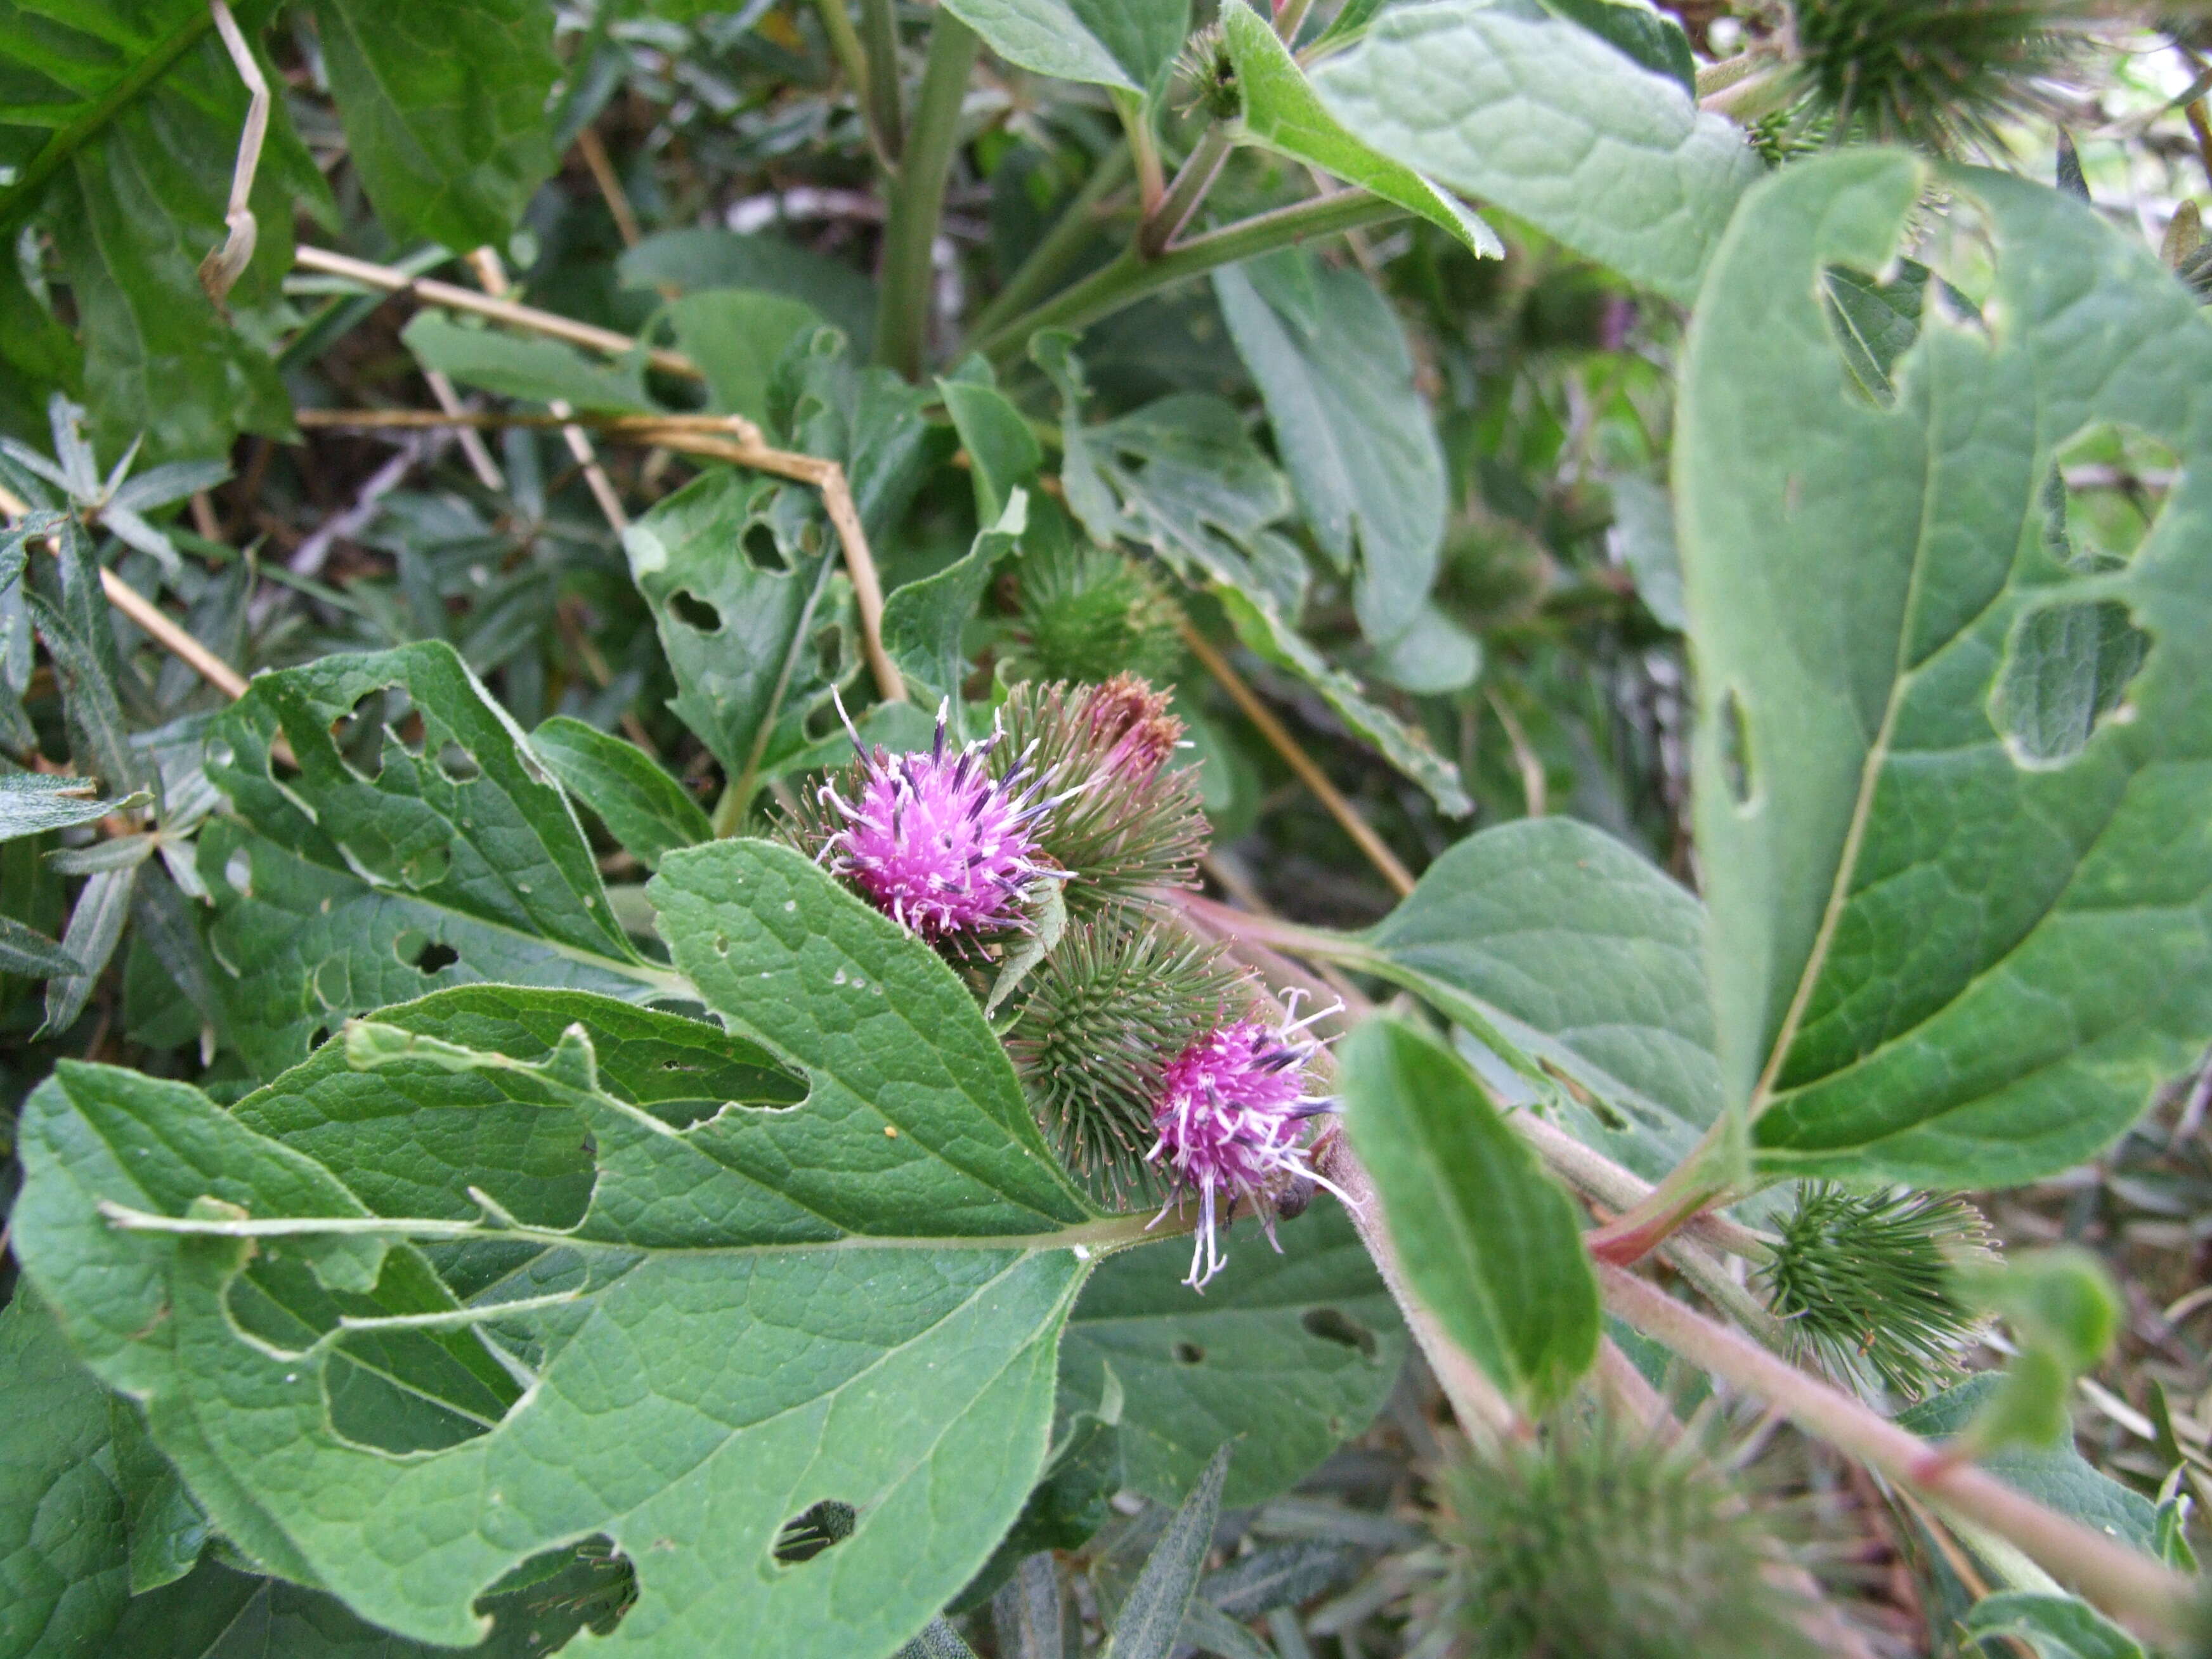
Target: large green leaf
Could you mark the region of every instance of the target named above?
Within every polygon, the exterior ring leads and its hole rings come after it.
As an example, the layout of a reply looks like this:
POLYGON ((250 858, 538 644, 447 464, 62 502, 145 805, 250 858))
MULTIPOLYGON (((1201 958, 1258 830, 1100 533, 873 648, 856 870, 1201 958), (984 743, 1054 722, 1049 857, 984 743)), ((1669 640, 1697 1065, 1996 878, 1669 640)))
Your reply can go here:
POLYGON ((1698 839, 1712 917, 1711 972, 1726 1097, 1750 1116, 1753 1155, 1765 1171, 1987 1187, 2060 1170, 2110 1141, 2212 1036, 2212 665, 2197 643, 2212 634, 2212 416, 2197 393, 2212 367, 2212 337, 2164 268, 2075 200, 2007 177, 1870 151, 1791 168, 1753 195, 1727 238, 1690 337, 1675 459, 1681 548, 1703 724, 1695 754, 1698 839), (1856 379, 1862 357, 1823 313, 1825 271, 1884 270, 1927 191, 1939 185, 1984 215, 1999 256, 1986 323, 1930 303, 1913 345, 1894 362, 1894 406, 1874 404, 1856 379), (2093 574, 2046 539, 2046 503, 2058 450, 2087 427, 2132 427, 2180 456, 2179 481, 2133 562, 2093 574), (2111 681, 2106 618, 2148 659, 2130 683, 2111 681), (2025 714, 2058 700, 2077 709, 2069 732, 2027 725, 2025 714))
POLYGON ((1243 104, 1240 138, 1316 167, 1423 216, 1455 236, 1479 256, 1502 258, 1504 249, 1493 230, 1458 200, 1411 169, 1383 157, 1353 137, 1322 106, 1297 61, 1271 25, 1248 4, 1237 3, 1223 7, 1220 18, 1243 104))
POLYGON ((574 811, 517 728, 444 642, 425 642, 374 654, 333 656, 263 677, 208 728, 207 776, 230 798, 234 817, 210 822, 199 836, 199 871, 215 904, 207 937, 228 1035, 254 1073, 265 1079, 301 1059, 350 1016, 455 983, 489 980, 579 987, 640 999, 664 988, 666 977, 639 962, 614 917, 574 811))
POLYGON ((1234 1235, 1229 1265, 1197 1298, 1187 1288, 1188 1245, 1171 1243, 1132 1252, 1103 1265, 1078 1304, 1061 1347, 1060 1379, 1069 1399, 1098 1402, 1109 1393, 1108 1370, 1125 1396, 1119 1435, 1127 1485, 1163 1503, 1188 1492, 1218 1447, 1242 1434, 1225 1501, 1242 1507, 1286 1492, 1346 1440, 1364 1431, 1394 1386, 1406 1351, 1403 1323, 1346 1215, 1334 1201, 1321 1198, 1304 1218, 1279 1224, 1279 1255, 1250 1222, 1234 1235))
MULTIPOLYGON (((727 1105, 682 1127, 621 1097, 612 1079, 755 1063, 708 1025, 578 996, 549 1014, 485 988, 350 1032, 351 1091, 326 1057, 301 1068, 301 1081, 368 1121, 477 1108, 552 1112, 563 1138, 586 1126, 595 1176, 574 1226, 527 1222, 487 1193, 477 1222, 446 1214, 368 1217, 324 1165, 257 1129, 288 1115, 289 1079, 233 1115, 188 1089, 105 1067, 70 1066, 26 1107, 17 1239, 28 1276, 58 1304, 76 1349, 106 1379, 144 1398, 155 1437, 229 1537, 405 1637, 458 1644, 479 1634, 471 1602, 504 1573, 554 1544, 604 1532, 635 1565, 639 1595, 612 1638, 640 1654, 691 1655, 736 1629, 766 1652, 836 1659, 890 1653, 969 1580, 1029 1493, 1051 1425, 1057 1332, 1096 1253, 1141 1236, 1142 1217, 1096 1220, 1046 1152, 1010 1065, 964 987, 933 952, 787 848, 730 841, 670 854, 653 891, 672 952, 718 1015, 808 1082, 798 1107, 727 1105), (428 1322, 488 1323, 535 1382, 494 1428, 402 1459, 334 1431, 329 1396, 334 1355, 397 1328, 358 1323, 314 1341, 245 1340, 232 1312, 242 1282, 291 1256, 333 1290, 386 1281, 411 1239, 543 1252, 527 1274, 489 1285, 478 1305, 428 1322), (786 1522, 837 1504, 833 1545, 805 1562, 774 1554, 786 1522), (516 1050, 466 1046, 418 1030, 428 1018, 516 1050)), ((324 1142, 342 1174, 368 1182, 391 1143, 332 1133, 324 1142)), ((422 1191, 450 1209, 450 1177, 434 1173, 422 1191)))
POLYGON ((1628 848, 1590 826, 1565 817, 1516 821, 1468 837, 1429 865, 1413 893, 1365 937, 1376 953, 1359 965, 1420 994, 1481 1035, 1486 1025, 1572 1084, 1558 1108, 1580 1136, 1654 1181, 1672 1169, 1718 1114, 1721 1089, 1705 973, 1707 919, 1698 900, 1628 848))
POLYGON ((1355 612, 1367 638, 1386 643, 1408 632, 1436 578, 1448 501, 1444 461, 1427 409, 1414 384, 1413 362, 1401 325, 1381 292, 1357 269, 1333 270, 1301 249, 1217 270, 1213 283, 1228 329, 1265 402, 1280 458, 1303 515, 1324 553, 1351 580, 1355 612))
POLYGON ((1673 76, 1640 64, 1593 33, 1529 0, 1420 0, 1386 9, 1356 46, 1316 67, 1311 81, 1326 110, 1367 146, 1451 189, 1519 216, 1571 247, 1677 300, 1690 301, 1739 197, 1762 174, 1761 163, 1737 130, 1719 117, 1699 112, 1692 95, 1673 76))
POLYGON ((670 706, 708 744, 732 781, 759 771, 810 741, 807 720, 826 713, 833 690, 853 658, 850 588, 839 572, 834 546, 803 489, 725 470, 707 472, 633 525, 623 538, 633 578, 649 605, 678 689, 670 706), (823 673, 824 644, 836 675, 823 673))
POLYGON ((1189 0, 948 0, 947 9, 974 29, 998 56, 1046 76, 1139 93, 1148 92, 1182 47, 1189 21, 1189 0))
MULTIPOLYGON (((151 456, 222 454, 240 429, 283 436, 291 431, 290 409, 270 355, 231 326, 199 284, 199 262, 227 238, 224 214, 248 94, 208 23, 206 9, 183 0, 82 0, 60 8, 11 2, 0 7, 0 159, 20 167, 52 143, 59 162, 40 184, 6 196, 0 222, 32 211, 52 234, 84 340, 83 386, 102 450, 116 455, 143 431, 151 456), (135 87, 143 88, 111 108, 108 100, 135 87)), ((255 258, 229 303, 249 309, 265 304, 290 262, 295 201, 327 201, 320 178, 290 127, 278 100, 251 201, 259 225, 255 258)))
POLYGON ((105 1638, 129 1593, 123 1493, 109 1449, 108 1393, 76 1358, 36 1295, 21 1290, 0 1314, 0 1378, 4 1378, 9 1409, 0 1425, 0 1659, 91 1651, 105 1638))
POLYGON ((677 298, 666 313, 678 348, 697 365, 707 380, 711 405, 716 411, 737 414, 759 422, 769 419, 769 389, 775 365, 794 337, 823 325, 823 314, 807 301, 777 293, 735 289, 713 289, 677 298))
POLYGON ((1511 1399, 1538 1411, 1557 1401, 1595 1358, 1601 1321, 1596 1282, 1581 1240, 1578 1211, 1499 1114, 1479 1081, 1459 1057, 1408 1024, 1379 1016, 1357 1029, 1343 1047, 1341 1085, 1348 1133, 1372 1176, 1407 1277, 1447 1334, 1511 1399))
POLYGON ((574 798, 591 809, 628 851, 650 869, 668 850, 708 840, 713 832, 704 812, 682 783, 634 744, 565 715, 543 722, 530 737, 532 749, 574 798))
POLYGON ((675 291, 685 297, 718 289, 753 290, 803 302, 847 334, 864 358, 871 346, 876 304, 874 283, 858 269, 767 233, 740 234, 718 228, 690 228, 651 234, 623 255, 617 266, 622 283, 628 288, 675 291))
POLYGON ((312 0, 323 55, 346 134, 349 154, 381 222, 397 239, 428 239, 459 252, 503 242, 556 161, 546 118, 546 101, 560 67, 553 52, 553 10, 545 0, 474 0, 459 7, 438 0, 312 0))

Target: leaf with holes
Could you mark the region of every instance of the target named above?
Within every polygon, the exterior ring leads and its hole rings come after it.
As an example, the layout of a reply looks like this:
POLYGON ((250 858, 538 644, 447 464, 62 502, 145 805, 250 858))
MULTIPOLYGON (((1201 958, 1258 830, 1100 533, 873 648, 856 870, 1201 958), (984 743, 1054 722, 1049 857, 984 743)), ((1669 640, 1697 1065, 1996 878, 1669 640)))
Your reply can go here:
POLYGON ((744 1628, 780 1656, 887 1654, 972 1577, 1030 1492, 1051 1425, 1058 1333, 1096 1254, 1140 1237, 1146 1217, 1097 1218, 1049 1158, 1006 1058, 963 985, 933 952, 786 848, 728 841, 669 854, 652 891, 673 956, 729 1030, 586 996, 472 987, 368 1023, 229 1114, 188 1086, 72 1065, 27 1106, 17 1245, 85 1362, 145 1401, 153 1435, 224 1534, 252 1555, 337 1594, 358 1613, 418 1641, 464 1644, 481 1632, 474 1599, 523 1562, 577 1536, 605 1534, 635 1569, 638 1596, 617 1638, 644 1655, 696 1653, 702 1632, 744 1628), (441 1440, 387 1410, 346 1414, 339 1370, 404 1339, 471 1342, 474 1326, 529 1387, 441 1440), (431 1242, 467 1305, 396 1317, 360 1307, 410 1263, 431 1242), (298 1313, 257 1319, 253 1291, 281 1268, 298 1313))
POLYGON ((636 957, 614 916, 574 811, 516 727, 447 644, 429 641, 377 653, 338 656, 257 678, 248 693, 207 728, 207 777, 230 799, 231 816, 210 821, 198 837, 198 870, 215 906, 206 936, 228 1036, 255 1075, 266 1079, 301 1059, 349 1017, 447 985, 485 980, 584 988, 641 1000, 667 980, 636 957))
POLYGON ((2212 339, 2168 273, 2076 201, 2008 177, 1869 151, 1792 167, 1751 197, 1724 243, 1690 337, 1675 461, 1682 556, 1703 723, 1693 761, 1723 1086, 1765 1173, 1987 1187, 2048 1175, 2094 1152, 2131 1121, 2212 1033, 2212 663, 2194 644, 2212 634, 2212 549, 2201 529, 2212 495, 2212 417, 2196 392, 2212 371, 2212 339), (1925 191, 1940 187, 1987 224, 1996 251, 1995 289, 1982 313, 1929 302, 1912 344, 1893 359, 1891 404, 1870 399, 1860 378, 1865 354, 1821 302, 1823 272, 1887 270, 1925 191), (2142 434, 2182 463, 2164 511, 2130 558, 2078 556, 2053 507, 2060 458, 2077 439, 2116 428, 2142 434))
POLYGON ((1354 46, 1316 67, 1311 80, 1327 112, 1372 149, 1472 198, 1517 216, 1571 247, 1677 300, 1691 300, 1738 199, 1763 172, 1756 154, 1725 119, 1703 112, 1673 71, 1652 68, 1536 0, 1420 0, 1386 9, 1354 46))
POLYGON ((649 605, 678 689, 671 705, 720 761, 729 780, 756 779, 779 760, 836 730, 830 707, 832 690, 847 677, 855 649, 849 622, 850 589, 837 568, 833 539, 803 489, 718 469, 707 473, 632 526, 623 537, 633 578, 649 605))
POLYGON ((1346 1440, 1364 1431, 1394 1386, 1405 1353, 1406 1334, 1396 1310, 1340 1206, 1322 1199, 1304 1218, 1279 1224, 1279 1255, 1249 1219, 1231 1237, 1231 1264, 1198 1299, 1186 1288, 1188 1245, 1170 1243, 1130 1253, 1102 1266, 1073 1315, 1060 1356, 1061 1385, 1069 1401, 1098 1402, 1109 1389, 1108 1372, 1125 1394, 1120 1432, 1125 1480, 1133 1489, 1165 1503, 1187 1492, 1221 1443, 1244 1435, 1229 1478, 1226 1501, 1241 1507, 1286 1492, 1346 1440))

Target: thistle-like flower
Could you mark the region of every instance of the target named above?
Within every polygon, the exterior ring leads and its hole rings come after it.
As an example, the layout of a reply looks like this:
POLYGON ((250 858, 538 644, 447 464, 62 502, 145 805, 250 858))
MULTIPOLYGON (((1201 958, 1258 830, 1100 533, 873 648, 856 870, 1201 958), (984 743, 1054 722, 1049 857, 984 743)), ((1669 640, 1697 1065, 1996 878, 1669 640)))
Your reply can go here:
POLYGON ((1146 1157, 1170 1174, 1176 1188, 1158 1220, 1194 1193, 1200 1206, 1191 1272, 1184 1282, 1199 1291, 1227 1262, 1219 1248, 1219 1234, 1241 1201, 1255 1210, 1273 1243, 1275 1197, 1291 1187, 1309 1182, 1346 1196, 1311 1168, 1304 1139, 1307 1120, 1334 1109, 1332 1102, 1304 1093, 1304 1069, 1320 1047, 1307 1029, 1333 1008, 1275 1027, 1249 1017, 1217 1025, 1179 1052, 1164 1069, 1152 1121, 1158 1138, 1146 1157))
POLYGON ((1023 929, 1029 925, 1020 901, 1032 884, 1066 874, 1042 862, 1034 829, 1038 818, 1067 799, 1067 793, 1048 793, 1053 777, 1018 755, 994 776, 990 760, 1000 732, 948 753, 945 711, 941 710, 932 749, 895 755, 866 748, 853 732, 860 759, 846 781, 855 799, 848 801, 833 781, 819 789, 819 828, 842 822, 823 839, 817 856, 898 923, 933 943, 1023 929))
POLYGON ((1905 141, 1946 154, 1971 148, 2002 155, 2006 127, 2033 116, 2049 114, 2081 55, 2100 10, 2090 0, 1793 0, 1794 80, 1813 118, 1831 118, 1838 131, 1886 141, 1905 141))
POLYGON ((1199 806, 1194 769, 1171 769, 1169 763, 1182 736, 1182 723, 1168 711, 1169 697, 1135 676, 1124 674, 1097 685, 1016 685, 1000 712, 1009 764, 1027 763, 1060 786, 1058 799, 1036 822, 1035 838, 1046 859, 1072 873, 1066 892, 1070 912, 1080 918, 1126 904, 1147 904, 1152 890, 1190 885, 1209 831, 1199 806))
POLYGON ((1224 961, 1223 951, 1148 921, 1110 916, 1074 923, 1029 980, 1023 1007, 1006 1036, 1006 1046, 1031 1097, 1038 1119, 1071 1170, 1115 1207, 1156 1199, 1159 1171, 1144 1160, 1167 1064, 1208 1029, 1244 1012, 1254 998, 1249 976, 1224 961))
POLYGON ((1863 1386, 1875 1380, 1907 1399, 1917 1398, 1957 1377, 1959 1354, 1980 1328, 1980 1318, 1956 1291, 1953 1268, 1990 1255, 1990 1235, 1981 1216, 1961 1198, 1908 1192, 1858 1194, 1829 1183, 1814 1182, 1800 1188, 1796 1209, 1782 1224, 1776 1256, 1763 1270, 1774 1311, 1788 1321, 1802 1348, 1836 1377, 1863 1386))

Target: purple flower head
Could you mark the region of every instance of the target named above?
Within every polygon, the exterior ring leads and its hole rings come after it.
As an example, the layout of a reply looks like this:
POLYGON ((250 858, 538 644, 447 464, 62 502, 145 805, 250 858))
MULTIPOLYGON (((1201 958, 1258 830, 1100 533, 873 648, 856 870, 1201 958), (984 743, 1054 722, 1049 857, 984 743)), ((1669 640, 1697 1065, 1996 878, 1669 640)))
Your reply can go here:
POLYGON ((844 822, 823 850, 830 869, 854 881, 877 907, 908 929, 931 941, 1026 927, 1018 900, 1029 884, 1063 874, 1040 863, 1031 823, 1062 798, 1043 794, 1046 780, 1030 775, 1025 762, 1018 762, 1003 778, 993 779, 985 759, 998 733, 948 753, 943 708, 932 749, 898 754, 865 748, 853 734, 862 763, 856 801, 849 802, 825 785, 820 797, 844 822))
POLYGON ((1312 1170, 1303 1137, 1307 1119, 1334 1109, 1331 1102, 1304 1093, 1304 1068, 1321 1047, 1304 1030, 1332 1008, 1276 1028, 1249 1018, 1216 1026, 1185 1048, 1165 1068, 1152 1120, 1158 1136, 1146 1160, 1163 1163, 1176 1185, 1170 1208, 1194 1190, 1200 1209, 1188 1285, 1200 1291, 1227 1262, 1218 1246, 1218 1232, 1241 1199, 1256 1210, 1273 1242, 1272 1212, 1265 1200, 1300 1176, 1344 1195, 1312 1170))

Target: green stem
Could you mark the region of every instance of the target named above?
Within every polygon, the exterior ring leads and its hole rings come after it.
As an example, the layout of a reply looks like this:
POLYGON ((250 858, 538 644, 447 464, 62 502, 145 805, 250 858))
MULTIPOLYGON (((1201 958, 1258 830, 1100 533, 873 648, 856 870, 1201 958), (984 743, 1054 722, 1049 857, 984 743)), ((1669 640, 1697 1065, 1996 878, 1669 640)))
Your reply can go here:
POLYGON ((875 347, 877 361, 913 380, 921 374, 933 283, 932 252, 940 221, 947 177, 957 146, 961 112, 979 41, 973 30, 942 7, 937 13, 908 144, 893 191, 885 236, 875 347))
POLYGON ((1234 146, 1228 125, 1218 121, 1206 129, 1157 205, 1146 215, 1137 238, 1138 251, 1149 260, 1159 258, 1176 238, 1203 201, 1234 146))
POLYGON ((1147 214, 1156 207, 1164 189, 1164 176, 1157 142, 1143 99, 1138 94, 1119 88, 1111 88, 1109 94, 1125 131, 1138 175, 1141 208, 1147 214))
POLYGON ((1034 333, 1052 326, 1079 329, 1186 279, 1251 257, 1403 216, 1407 210, 1361 191, 1346 190, 1265 214, 1183 242, 1156 259, 1146 260, 1133 247, 1100 270, 1021 317, 971 343, 1001 366, 1014 358, 1034 333))
POLYGON ((1852 1396, 1810 1375, 1629 1273, 1601 1261, 1595 1267, 1605 1301, 1613 1314, 1711 1375, 1765 1400, 1804 1429, 1888 1480, 2021 1547, 2032 1559, 2143 1636, 2158 1642, 2186 1642, 2200 1614, 2192 1581, 2116 1540, 2038 1504, 2011 1486, 1899 1427, 1852 1396))
POLYGON ((1027 306, 1036 303, 1097 235, 1100 228, 1099 205, 1128 178, 1133 165, 1128 149, 1118 147, 1100 161, 1076 196, 997 295, 973 320, 970 334, 984 336, 1027 306))
POLYGON ((118 114, 159 80, 214 27, 212 13, 203 6, 70 123, 57 131, 11 185, 0 194, 0 234, 12 232, 28 212, 43 186, 71 155, 118 114))
POLYGON ((1296 38, 1311 9, 1312 0, 1286 0, 1274 21, 1275 31, 1286 46, 1295 46, 1296 38))
POLYGON ((893 0, 860 0, 862 34, 866 66, 865 77, 866 108, 878 152, 890 162, 898 161, 902 145, 899 45, 893 0))
POLYGON ((847 7, 847 0, 817 0, 817 8, 832 53, 854 90, 865 116, 872 109, 868 60, 847 7))

